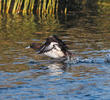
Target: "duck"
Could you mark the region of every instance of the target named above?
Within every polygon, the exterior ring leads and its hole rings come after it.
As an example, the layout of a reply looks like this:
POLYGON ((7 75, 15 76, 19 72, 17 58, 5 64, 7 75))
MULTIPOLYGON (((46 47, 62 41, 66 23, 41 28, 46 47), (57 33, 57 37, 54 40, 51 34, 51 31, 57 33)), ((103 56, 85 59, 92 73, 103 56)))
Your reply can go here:
POLYGON ((43 54, 49 57, 57 59, 58 57, 58 59, 63 58, 65 58, 69 56, 70 57, 74 55, 69 51, 69 50, 68 46, 60 39, 59 39, 57 35, 51 35, 53 36, 49 36, 44 43, 40 46, 39 47, 37 43, 33 43, 30 45, 30 49, 31 48, 38 52, 38 54, 43 54))
MULTIPOLYGON (((39 54, 43 54, 51 58, 58 59, 64 58, 62 60, 66 62, 64 63, 68 63, 69 62, 71 64, 75 63, 74 64, 81 62, 79 63, 100 63, 100 62, 92 58, 92 59, 89 58, 85 59, 81 58, 83 57, 79 57, 74 54, 71 52, 70 53, 68 46, 64 43, 65 42, 60 39, 60 37, 59 39, 57 35, 51 35, 53 36, 49 36, 44 43, 39 45, 38 43, 31 43, 30 46, 26 47, 27 48, 31 48, 37 52, 39 54)), ((110 63, 110 54, 107 54, 104 60, 104 62, 109 63, 110 63)))

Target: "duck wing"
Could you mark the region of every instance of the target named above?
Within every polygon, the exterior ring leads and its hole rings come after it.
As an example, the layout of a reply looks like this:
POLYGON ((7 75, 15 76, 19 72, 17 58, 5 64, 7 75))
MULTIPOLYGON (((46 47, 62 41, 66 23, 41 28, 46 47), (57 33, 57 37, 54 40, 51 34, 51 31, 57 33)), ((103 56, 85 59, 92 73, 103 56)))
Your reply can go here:
POLYGON ((50 47, 48 43, 45 43, 45 44, 41 46, 39 50, 39 54, 50 51, 51 50, 55 47, 51 46, 50 47))
POLYGON ((58 44, 61 49, 65 54, 66 50, 67 52, 69 48, 68 47, 64 42, 55 35, 53 35, 54 39, 58 44))

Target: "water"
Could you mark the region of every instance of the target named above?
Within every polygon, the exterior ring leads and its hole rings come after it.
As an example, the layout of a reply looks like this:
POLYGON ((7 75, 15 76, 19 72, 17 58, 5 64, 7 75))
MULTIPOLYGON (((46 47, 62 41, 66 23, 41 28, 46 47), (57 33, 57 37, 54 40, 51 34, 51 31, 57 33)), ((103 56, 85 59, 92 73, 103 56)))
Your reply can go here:
POLYGON ((100 62, 105 59, 105 55, 110 53, 110 31, 109 13, 97 13, 93 11, 93 12, 74 14, 70 14, 65 17, 61 18, 55 18, 53 17, 45 19, 40 20, 37 16, 31 15, 24 16, 18 15, 13 15, 15 16, 10 15, 0 16, 0 47, 1 45, 0 52, 0 100, 110 100, 110 64, 102 62, 103 63, 87 63, 69 64, 65 64, 45 56, 36 54, 32 49, 26 49, 24 48, 33 42, 41 43, 44 42, 47 37, 53 34, 58 34, 59 38, 63 39, 70 49, 75 55, 80 56, 84 58, 97 58, 100 62))

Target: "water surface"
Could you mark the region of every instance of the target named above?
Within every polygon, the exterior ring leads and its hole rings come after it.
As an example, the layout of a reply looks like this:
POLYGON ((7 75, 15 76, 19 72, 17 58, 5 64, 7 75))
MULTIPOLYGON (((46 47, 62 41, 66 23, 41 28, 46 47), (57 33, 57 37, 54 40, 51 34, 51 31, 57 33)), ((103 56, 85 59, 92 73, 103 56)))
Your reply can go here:
POLYGON ((69 14, 64 17, 53 17, 41 19, 34 15, 20 16, 22 15, 10 15, 0 16, 0 46, 1 44, 0 53, 0 99, 3 100, 60 100, 90 100, 110 100, 110 63, 81 63, 68 65, 57 61, 43 55, 39 55, 35 53, 32 49, 26 49, 24 48, 33 42, 39 43, 43 43, 48 36, 55 34, 59 36, 59 38, 63 39, 73 53, 79 56, 86 58, 91 57, 99 59, 100 62, 104 59, 106 54, 110 53, 110 28, 109 13, 104 14, 92 11, 94 12, 81 13, 75 14, 69 14))

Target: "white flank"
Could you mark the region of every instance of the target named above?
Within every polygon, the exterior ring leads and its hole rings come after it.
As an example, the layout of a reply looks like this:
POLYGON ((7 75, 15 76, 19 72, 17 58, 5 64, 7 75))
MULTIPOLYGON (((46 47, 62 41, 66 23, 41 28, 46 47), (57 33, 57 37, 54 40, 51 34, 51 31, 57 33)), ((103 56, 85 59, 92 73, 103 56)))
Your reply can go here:
POLYGON ((62 52, 61 49, 58 47, 58 43, 55 42, 51 42, 51 44, 49 45, 49 48, 53 48, 53 49, 47 52, 45 52, 44 54, 50 57, 52 57, 52 58, 60 58, 64 56, 64 53, 62 52), (53 47, 54 47, 54 48, 53 47))

